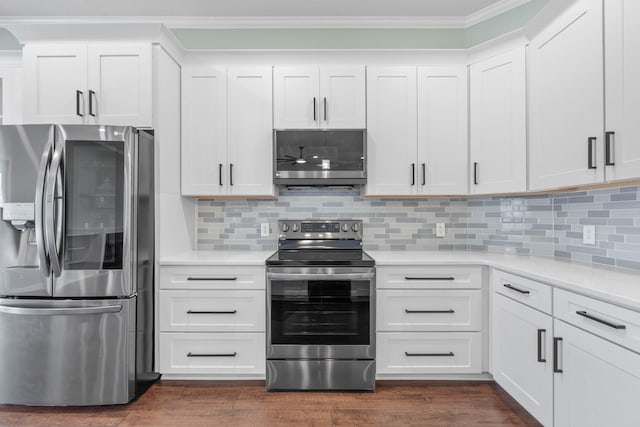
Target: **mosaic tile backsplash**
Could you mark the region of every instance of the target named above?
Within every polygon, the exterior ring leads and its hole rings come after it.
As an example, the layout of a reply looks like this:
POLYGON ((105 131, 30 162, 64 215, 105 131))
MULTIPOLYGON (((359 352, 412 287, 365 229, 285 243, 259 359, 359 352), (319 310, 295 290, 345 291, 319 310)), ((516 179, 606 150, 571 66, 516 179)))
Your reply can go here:
POLYGON ((276 225, 278 219, 336 218, 355 218, 363 220, 365 250, 466 250, 525 254, 553 257, 620 268, 640 269, 640 186, 629 186, 618 188, 540 195, 504 197, 432 199, 363 199, 359 190, 339 191, 301 191, 282 189, 277 200, 216 200, 202 199, 198 201, 197 242, 199 250, 276 250, 276 225), (596 245, 582 244, 582 229, 584 225, 596 225, 596 245), (435 226, 436 222, 445 222, 447 234, 445 238, 435 238, 435 226), (272 232, 269 238, 260 237, 260 223, 269 222, 272 232))

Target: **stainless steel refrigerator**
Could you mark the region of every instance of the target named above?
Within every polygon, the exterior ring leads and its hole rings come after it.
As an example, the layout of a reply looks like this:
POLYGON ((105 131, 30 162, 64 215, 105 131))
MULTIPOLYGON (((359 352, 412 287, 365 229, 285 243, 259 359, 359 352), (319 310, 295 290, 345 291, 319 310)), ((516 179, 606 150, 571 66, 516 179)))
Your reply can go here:
POLYGON ((153 132, 130 127, 87 125, 25 125, 0 127, 0 403, 35 405, 99 405, 127 403, 160 376, 153 371, 154 209, 153 132))

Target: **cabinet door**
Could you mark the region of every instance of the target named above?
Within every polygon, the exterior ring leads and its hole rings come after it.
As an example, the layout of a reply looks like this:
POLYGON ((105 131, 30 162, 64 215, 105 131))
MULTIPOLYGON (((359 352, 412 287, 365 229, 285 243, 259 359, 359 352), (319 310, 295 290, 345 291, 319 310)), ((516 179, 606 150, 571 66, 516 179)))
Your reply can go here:
POLYGON ((88 123, 110 125, 129 125, 141 127, 152 127, 152 72, 151 45, 147 43, 123 43, 119 44, 88 44, 88 82, 87 115, 88 123))
POLYGON ((640 116, 640 60, 640 28, 637 24, 637 18, 640 14, 640 2, 632 0, 606 0, 605 5, 605 50, 606 128, 607 132, 605 143, 610 145, 605 148, 606 181, 612 181, 626 179, 634 179, 640 177, 640 124, 638 120, 640 116))
POLYGON ((563 340, 558 343, 559 367, 563 372, 554 374, 555 427, 599 427, 603 426, 636 427, 640 424, 640 412, 638 408, 638 390, 640 390, 640 355, 558 320, 554 321, 555 335, 563 340))
POLYGON ((23 50, 24 72, 24 123, 46 123, 83 124, 88 113, 87 74, 87 49, 85 44, 52 45, 46 44, 27 44, 23 50))
POLYGON ((553 408, 552 333, 552 317, 498 294, 494 293, 492 315, 492 373, 496 382, 500 385, 544 426, 551 426, 553 421, 553 408))
POLYGON ((521 47, 474 64, 470 65, 470 150, 471 156, 470 169, 470 194, 512 192, 526 192, 526 92, 525 69, 525 48, 521 47))
POLYGON ((182 171, 182 194, 193 196, 208 196, 226 194, 227 188, 226 139, 226 70, 222 68, 183 68, 182 85, 183 90, 182 99, 182 156, 181 161, 182 171))
POLYGON ((416 67, 367 67, 367 114, 368 174, 367 195, 410 195, 417 194, 418 183, 417 176, 418 171, 417 158, 417 96, 416 67))
POLYGON ((452 68, 428 67, 418 67, 418 186, 420 194, 440 195, 467 194, 467 164, 468 160, 467 133, 467 84, 466 67, 452 68))
POLYGON ((317 128, 320 122, 319 99, 319 67, 274 67, 274 129, 300 129, 317 128))
POLYGON ((229 195, 274 195, 272 171, 272 67, 250 67, 248 68, 228 68, 228 139, 227 144, 228 148, 229 186, 229 195))
POLYGON ((346 67, 334 66, 332 67, 321 67, 320 72, 320 96, 319 100, 320 114, 320 126, 324 128, 337 129, 362 129, 366 127, 365 112, 365 66, 356 66, 346 67))
POLYGON ((530 126, 529 175, 530 189, 537 190, 575 185, 583 185, 602 181, 604 177, 602 157, 604 105, 603 82, 603 27, 602 0, 579 0, 532 40, 529 47, 530 73, 530 126))

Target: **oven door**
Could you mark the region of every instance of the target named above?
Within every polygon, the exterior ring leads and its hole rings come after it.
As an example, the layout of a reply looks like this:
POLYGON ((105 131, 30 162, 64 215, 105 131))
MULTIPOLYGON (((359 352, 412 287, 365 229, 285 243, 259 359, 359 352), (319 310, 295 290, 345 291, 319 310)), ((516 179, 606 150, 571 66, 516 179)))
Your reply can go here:
POLYGON ((373 359, 375 354, 375 268, 356 267, 273 267, 267 270, 268 305, 267 316, 267 359, 373 359))

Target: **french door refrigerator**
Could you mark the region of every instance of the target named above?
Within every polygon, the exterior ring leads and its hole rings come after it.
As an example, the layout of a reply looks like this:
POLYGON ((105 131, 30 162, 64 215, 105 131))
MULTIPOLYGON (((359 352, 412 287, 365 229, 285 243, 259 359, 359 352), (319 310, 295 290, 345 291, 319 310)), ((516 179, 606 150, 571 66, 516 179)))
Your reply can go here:
POLYGON ((0 126, 0 403, 34 405, 99 405, 127 403, 160 376, 153 371, 154 176, 153 165, 153 132, 123 126, 73 125, 0 126))

